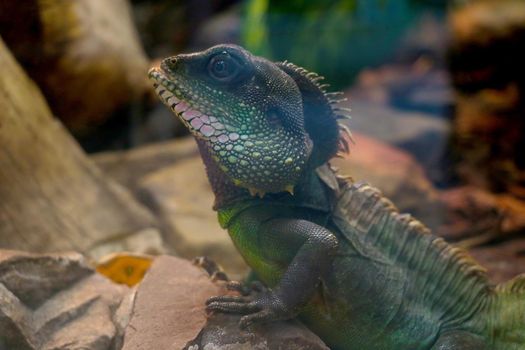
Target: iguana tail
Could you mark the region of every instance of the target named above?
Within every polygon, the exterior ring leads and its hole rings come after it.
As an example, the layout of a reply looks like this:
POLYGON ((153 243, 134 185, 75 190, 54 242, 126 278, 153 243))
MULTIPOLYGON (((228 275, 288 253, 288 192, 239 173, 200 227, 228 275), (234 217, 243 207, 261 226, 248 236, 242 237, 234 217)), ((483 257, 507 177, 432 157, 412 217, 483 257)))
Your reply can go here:
POLYGON ((495 292, 492 313, 489 317, 492 325, 491 329, 492 337, 494 344, 494 349, 516 350, 521 349, 525 349, 525 274, 522 274, 507 282, 499 285, 495 288, 495 292))

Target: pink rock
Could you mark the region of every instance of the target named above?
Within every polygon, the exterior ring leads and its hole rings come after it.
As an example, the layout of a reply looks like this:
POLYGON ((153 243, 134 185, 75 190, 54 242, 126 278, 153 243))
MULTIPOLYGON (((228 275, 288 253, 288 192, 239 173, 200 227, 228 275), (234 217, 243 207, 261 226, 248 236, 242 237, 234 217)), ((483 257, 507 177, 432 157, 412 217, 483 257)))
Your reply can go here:
POLYGON ((161 256, 156 259, 137 290, 133 315, 125 332, 123 350, 166 349, 182 349, 186 344, 197 336, 206 322, 205 301, 212 296, 223 294, 224 290, 212 282, 204 270, 195 266, 189 261, 169 256, 161 256))

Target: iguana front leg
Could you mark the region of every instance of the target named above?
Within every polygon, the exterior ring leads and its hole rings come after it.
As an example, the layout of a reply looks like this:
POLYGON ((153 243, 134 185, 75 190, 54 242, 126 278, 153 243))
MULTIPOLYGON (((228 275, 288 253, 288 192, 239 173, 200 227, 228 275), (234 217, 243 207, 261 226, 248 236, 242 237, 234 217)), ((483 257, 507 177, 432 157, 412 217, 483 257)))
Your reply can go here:
POLYGON ((240 322, 241 327, 245 327, 255 322, 263 322, 288 319, 295 317, 303 306, 311 299, 320 280, 330 268, 338 246, 338 240, 329 230, 310 221, 294 219, 280 219, 267 220, 258 230, 257 237, 260 245, 259 249, 263 252, 270 252, 269 260, 277 259, 281 256, 280 251, 291 249, 296 252, 276 287, 259 293, 253 298, 238 296, 221 296, 210 298, 207 303, 207 309, 213 311, 244 314, 240 322))

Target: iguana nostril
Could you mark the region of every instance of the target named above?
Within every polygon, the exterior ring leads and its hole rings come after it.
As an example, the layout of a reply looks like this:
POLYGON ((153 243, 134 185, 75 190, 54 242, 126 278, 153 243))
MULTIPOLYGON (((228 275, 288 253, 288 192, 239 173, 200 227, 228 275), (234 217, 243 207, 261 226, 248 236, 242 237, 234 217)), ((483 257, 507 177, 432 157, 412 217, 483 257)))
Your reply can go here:
POLYGON ((161 61, 161 68, 164 70, 175 70, 179 62, 178 58, 174 56, 172 57, 167 58, 161 61))

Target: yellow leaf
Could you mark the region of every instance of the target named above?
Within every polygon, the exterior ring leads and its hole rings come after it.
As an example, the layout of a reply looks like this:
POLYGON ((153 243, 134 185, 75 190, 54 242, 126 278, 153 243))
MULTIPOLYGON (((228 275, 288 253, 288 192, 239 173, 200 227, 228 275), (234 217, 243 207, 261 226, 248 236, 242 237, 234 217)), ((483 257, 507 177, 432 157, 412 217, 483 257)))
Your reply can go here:
POLYGON ((130 253, 115 253, 101 259, 97 264, 96 271, 118 284, 125 284, 131 287, 139 283, 151 265, 153 258, 152 256, 130 253))

